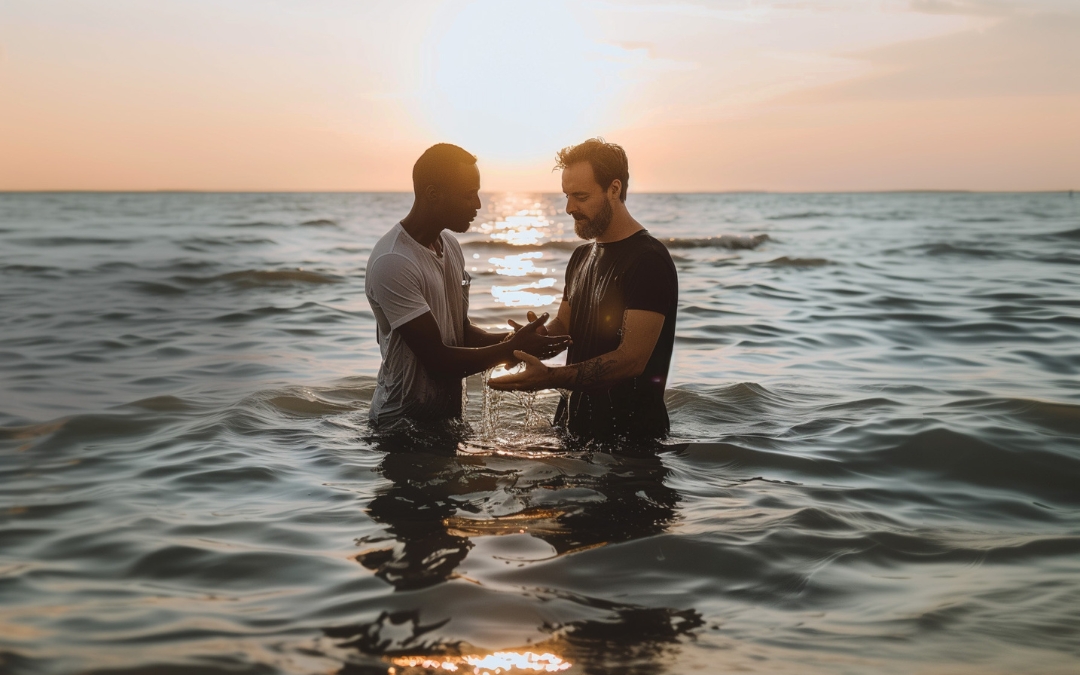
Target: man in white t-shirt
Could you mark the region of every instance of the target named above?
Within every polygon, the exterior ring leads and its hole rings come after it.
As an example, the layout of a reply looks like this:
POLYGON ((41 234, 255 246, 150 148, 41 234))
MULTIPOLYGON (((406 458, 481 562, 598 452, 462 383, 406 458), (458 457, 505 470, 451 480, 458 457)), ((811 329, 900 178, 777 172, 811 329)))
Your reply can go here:
POLYGON ((547 320, 547 313, 512 333, 490 333, 472 324, 468 317, 470 277, 464 268, 464 260, 458 241, 446 231, 466 233, 480 206, 480 178, 475 156, 452 144, 437 144, 424 152, 413 167, 414 202, 410 213, 377 242, 366 265, 365 292, 376 319, 382 362, 369 416, 373 426, 387 428, 406 420, 428 424, 462 417, 462 378, 500 364, 516 362, 515 349, 543 359, 559 354, 569 343, 568 336, 550 337, 536 332, 547 320))

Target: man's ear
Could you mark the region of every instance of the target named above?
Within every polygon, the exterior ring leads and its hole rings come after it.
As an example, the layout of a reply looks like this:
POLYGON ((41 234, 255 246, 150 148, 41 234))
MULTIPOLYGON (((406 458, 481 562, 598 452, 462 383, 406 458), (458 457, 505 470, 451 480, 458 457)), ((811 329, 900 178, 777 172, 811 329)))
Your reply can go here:
POLYGON ((622 184, 620 179, 614 179, 607 190, 607 193, 610 199, 614 200, 618 199, 622 188, 622 184))
POLYGON ((440 191, 438 187, 432 184, 425 187, 423 191, 424 198, 429 201, 437 201, 440 196, 440 191))

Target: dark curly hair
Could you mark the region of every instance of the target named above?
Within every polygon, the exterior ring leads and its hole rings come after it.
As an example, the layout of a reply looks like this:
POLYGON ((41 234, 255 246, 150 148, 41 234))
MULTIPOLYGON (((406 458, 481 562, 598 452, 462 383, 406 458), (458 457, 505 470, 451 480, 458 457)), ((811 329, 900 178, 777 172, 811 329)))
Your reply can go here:
POLYGON ((629 179, 628 162, 626 153, 622 147, 613 143, 609 143, 598 137, 564 148, 557 153, 555 169, 563 169, 580 162, 588 162, 591 166, 597 183, 606 190, 616 178, 621 181, 620 200, 625 203, 629 179))

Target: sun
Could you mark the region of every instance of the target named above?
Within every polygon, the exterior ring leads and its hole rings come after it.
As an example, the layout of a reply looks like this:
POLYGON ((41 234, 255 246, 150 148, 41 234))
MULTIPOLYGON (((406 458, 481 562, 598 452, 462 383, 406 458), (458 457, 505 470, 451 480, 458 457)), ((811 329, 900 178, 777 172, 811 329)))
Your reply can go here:
POLYGON ((610 128, 621 68, 619 48, 601 43, 584 24, 589 18, 560 1, 473 0, 448 16, 434 31, 430 40, 426 76, 420 100, 425 120, 440 139, 457 143, 488 161, 509 164, 527 163, 552 157, 559 148, 610 128))

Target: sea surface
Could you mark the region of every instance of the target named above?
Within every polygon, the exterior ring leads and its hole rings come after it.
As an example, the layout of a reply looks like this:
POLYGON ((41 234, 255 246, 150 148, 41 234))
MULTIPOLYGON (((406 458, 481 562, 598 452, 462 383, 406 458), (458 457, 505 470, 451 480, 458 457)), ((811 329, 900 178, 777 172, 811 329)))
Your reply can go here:
MULTIPOLYGON (((471 437, 459 446, 420 442, 400 447, 372 438, 365 420, 379 362, 374 321, 364 295, 364 267, 372 246, 411 206, 408 194, 0 194, 0 672, 7 674, 405 673, 1080 673, 1080 199, 1066 194, 630 194, 629 209, 673 253, 680 280, 678 331, 668 393, 673 435, 658 453, 630 454, 559 446, 547 424, 556 396, 485 395, 480 375, 468 379, 471 437)), ((471 231, 459 237, 473 276, 471 320, 494 329, 532 309, 555 311, 575 238, 560 195, 489 194, 471 231)))

